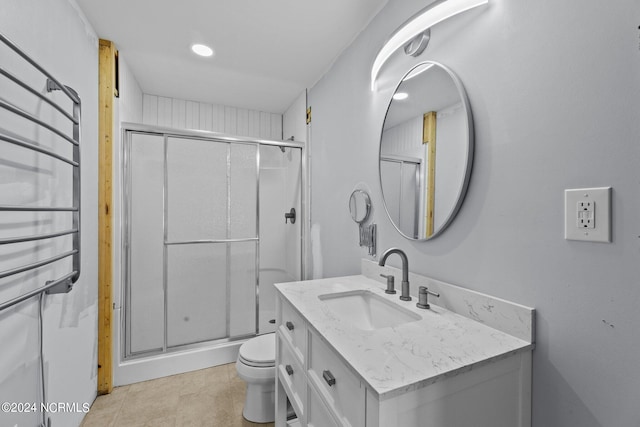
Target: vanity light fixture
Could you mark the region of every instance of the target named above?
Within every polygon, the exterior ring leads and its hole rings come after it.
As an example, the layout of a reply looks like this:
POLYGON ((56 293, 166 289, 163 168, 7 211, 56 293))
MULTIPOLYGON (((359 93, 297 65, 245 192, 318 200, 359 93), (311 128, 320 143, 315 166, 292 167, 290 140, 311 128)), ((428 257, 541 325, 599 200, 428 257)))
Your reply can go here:
POLYGON ((416 36, 404 46, 404 50, 405 54, 415 57, 419 56, 426 48, 430 40, 430 28, 421 33, 416 36))
POLYGON ((213 49, 212 49, 208 46, 201 44, 195 44, 191 46, 191 50, 196 54, 200 56, 207 57, 209 57, 213 55, 213 49))
MULTIPOLYGON (((426 47, 427 37, 423 36, 433 26, 453 16, 482 5, 487 4, 489 0, 440 0, 430 5, 411 18, 397 30, 379 51, 373 64, 371 72, 371 90, 374 91, 376 87, 376 79, 382 67, 395 51, 409 43, 414 43, 418 42, 422 46, 422 50, 426 47)), ((406 53, 412 55, 414 50, 409 47, 409 51, 405 50, 406 53)))

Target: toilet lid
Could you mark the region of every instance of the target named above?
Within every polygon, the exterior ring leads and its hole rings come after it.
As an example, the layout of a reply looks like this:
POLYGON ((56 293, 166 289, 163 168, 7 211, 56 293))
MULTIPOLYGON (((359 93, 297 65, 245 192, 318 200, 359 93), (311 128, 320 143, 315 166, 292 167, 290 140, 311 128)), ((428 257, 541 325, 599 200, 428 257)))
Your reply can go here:
POLYGON ((263 367, 268 367, 275 366, 275 333, 270 333, 255 337, 242 344, 239 350, 240 359, 246 364, 250 366, 263 367))

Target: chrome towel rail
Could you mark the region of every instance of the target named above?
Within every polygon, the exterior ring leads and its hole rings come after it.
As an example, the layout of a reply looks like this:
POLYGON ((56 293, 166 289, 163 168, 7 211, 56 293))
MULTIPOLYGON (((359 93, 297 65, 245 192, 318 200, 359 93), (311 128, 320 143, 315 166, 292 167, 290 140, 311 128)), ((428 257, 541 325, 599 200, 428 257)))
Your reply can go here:
POLYGON ((69 282, 73 279, 71 278, 75 276, 80 272, 74 271, 54 281, 48 281, 47 284, 41 287, 1 304, 0 305, 0 311, 3 310, 44 292, 51 293, 55 292, 48 292, 51 290, 62 284, 66 286, 68 290, 67 291, 71 289, 71 285, 69 282))
POLYGON ((67 118, 74 123, 79 124, 79 118, 74 117, 70 114, 63 108, 56 103, 51 100, 41 93, 32 88, 20 80, 12 74, 6 70, 0 67, 0 73, 32 94, 50 105, 56 109, 67 118))
MULTIPOLYGON (((5 247, 15 244, 44 241, 71 235, 71 248, 53 256, 1 271, 0 279, 34 270, 72 256, 72 271, 54 280, 48 280, 44 285, 4 302, 0 301, 0 311, 4 310, 41 293, 68 293, 80 275, 80 140, 81 102, 77 93, 71 88, 62 84, 43 67, 4 35, 0 33, 0 49, 3 44, 18 55, 17 61, 6 64, 0 64, 0 78, 15 85, 12 89, 19 96, 34 97, 50 106, 64 118, 64 126, 54 125, 55 120, 42 116, 38 107, 38 115, 24 110, 13 101, 4 98, 0 99, 0 108, 11 121, 18 120, 25 124, 18 128, 33 130, 30 134, 41 135, 40 129, 45 129, 53 140, 53 147, 45 147, 38 137, 34 138, 23 134, 19 131, 6 131, 4 123, 0 123, 0 144, 7 143, 28 151, 41 154, 60 161, 72 167, 72 206, 30 206, 0 205, 0 214, 4 212, 46 213, 69 212, 72 216, 70 225, 61 230, 49 230, 27 235, 0 238, 0 246, 5 247), (25 67, 24 60, 27 68, 36 70, 35 75, 43 77, 47 94, 42 92, 42 84, 32 85, 7 69, 13 66, 25 67), (71 106, 63 106, 46 95, 53 91, 61 91, 71 100, 71 106), (57 152, 57 145, 71 143, 71 154, 64 155, 70 151, 66 147, 64 153, 57 152)), ((2 155, 2 160, 8 160, 4 167, 10 167, 13 162, 2 155)), ((6 230, 8 224, 1 224, 6 230)), ((5 221, 2 215, 0 221, 5 221)))
POLYGON ((42 147, 39 147, 35 142, 27 140, 23 141, 4 135, 0 135, 0 140, 2 140, 21 147, 33 150, 57 159, 69 164, 73 166, 78 166, 80 163, 68 159, 52 151, 42 147))
POLYGON ((75 145, 79 145, 79 142, 75 140, 71 137, 67 135, 62 131, 49 124, 44 121, 39 119, 33 115, 22 110, 14 106, 9 103, 0 100, 0 108, 4 108, 10 112, 22 117, 56 134, 62 138, 75 145))
MULTIPOLYGON (((27 62, 53 82, 57 88, 58 88, 68 96, 75 104, 80 105, 80 98, 74 90, 63 85, 52 75, 24 52, 13 42, 1 33, 0 34, 0 41, 10 48, 27 62)), ((76 124, 80 124, 78 116, 76 124)), ((47 86, 49 90, 52 86, 48 84, 47 86)))
POLYGON ((47 259, 32 263, 19 267, 7 270, 0 272, 0 278, 8 277, 16 274, 28 271, 50 264, 54 262, 73 255, 75 255, 79 252, 76 249, 63 253, 47 259))
POLYGON ((0 238, 0 245, 18 243, 47 239, 77 233, 78 229, 70 230, 52 233, 31 236, 27 236, 11 238, 0 238))
POLYGON ((0 211, 11 211, 34 212, 79 212, 79 207, 34 207, 20 206, 0 205, 0 211))

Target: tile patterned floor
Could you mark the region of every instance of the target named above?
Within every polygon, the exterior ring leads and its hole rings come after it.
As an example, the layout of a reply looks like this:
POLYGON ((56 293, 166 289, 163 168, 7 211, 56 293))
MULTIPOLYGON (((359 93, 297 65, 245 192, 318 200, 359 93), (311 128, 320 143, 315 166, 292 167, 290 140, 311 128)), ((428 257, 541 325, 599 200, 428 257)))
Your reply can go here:
POLYGON ((96 399, 80 427, 240 427, 273 427, 274 423, 260 424, 251 423, 242 417, 242 411, 245 395, 245 384, 236 374, 235 363, 210 368, 115 388, 110 395, 100 396, 96 399))

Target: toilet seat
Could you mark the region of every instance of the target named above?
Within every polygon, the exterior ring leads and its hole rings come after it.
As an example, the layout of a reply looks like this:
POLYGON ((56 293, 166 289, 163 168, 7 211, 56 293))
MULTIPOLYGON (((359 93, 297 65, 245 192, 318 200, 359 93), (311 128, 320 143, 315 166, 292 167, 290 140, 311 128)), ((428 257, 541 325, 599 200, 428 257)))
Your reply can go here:
POLYGON ((244 365, 263 368, 275 366, 275 333, 270 333, 255 337, 242 344, 239 350, 239 359, 244 365))

